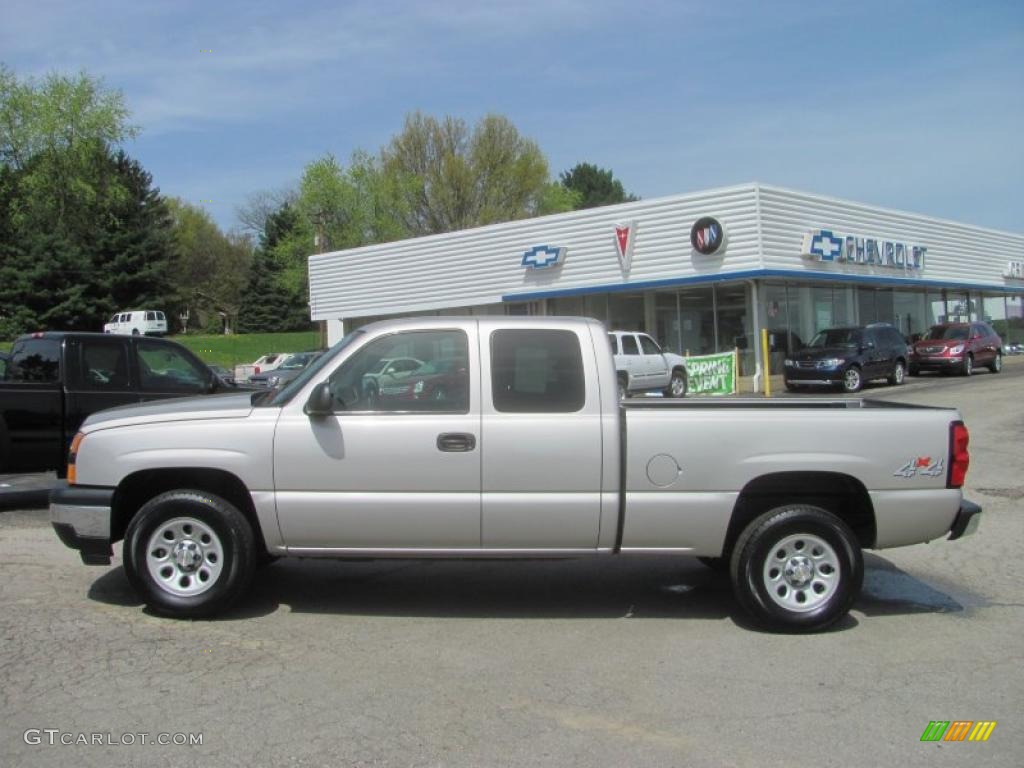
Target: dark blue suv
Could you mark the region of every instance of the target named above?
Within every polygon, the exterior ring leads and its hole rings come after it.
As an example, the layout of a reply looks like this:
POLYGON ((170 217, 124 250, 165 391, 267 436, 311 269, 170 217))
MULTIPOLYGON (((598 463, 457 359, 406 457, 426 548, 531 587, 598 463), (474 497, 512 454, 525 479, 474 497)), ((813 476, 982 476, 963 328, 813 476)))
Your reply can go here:
POLYGON ((904 382, 909 358, 908 342, 896 328, 887 324, 875 324, 864 327, 839 327, 820 331, 809 344, 784 361, 786 388, 793 391, 805 386, 841 387, 845 392, 858 392, 866 381, 886 378, 890 384, 899 385, 904 382))

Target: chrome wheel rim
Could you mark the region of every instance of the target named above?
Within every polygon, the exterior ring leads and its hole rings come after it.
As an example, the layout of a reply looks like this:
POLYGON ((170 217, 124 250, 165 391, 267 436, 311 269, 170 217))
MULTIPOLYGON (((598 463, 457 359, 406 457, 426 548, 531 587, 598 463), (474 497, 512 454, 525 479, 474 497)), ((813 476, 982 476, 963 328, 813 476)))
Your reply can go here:
POLYGON ((849 368, 844 375, 844 384, 847 391, 853 392, 858 390, 860 385, 860 372, 855 368, 849 368))
POLYGON ((965 375, 970 376, 973 370, 973 358, 969 355, 964 358, 964 369, 965 375))
POLYGON ((903 383, 905 375, 904 367, 901 363, 897 363, 895 367, 893 376, 895 384, 899 385, 903 383))
POLYGON ((997 372, 1001 371, 1002 365, 1002 355, 996 355, 994 362, 994 370, 997 372))
POLYGON ((146 552, 146 563, 148 571, 154 582, 167 593, 179 597, 190 597, 204 593, 216 583, 223 569, 224 551, 219 537, 209 525, 197 519, 189 517, 178 517, 160 524, 149 539, 146 552))
POLYGON ((671 392, 674 397, 681 397, 685 392, 686 386, 685 379, 680 375, 674 375, 671 380, 671 392))
POLYGON ((832 546, 818 536, 806 534, 794 534, 784 538, 774 545, 765 561, 762 574, 764 587, 768 595, 775 604, 789 611, 803 613, 818 609, 836 593, 840 583, 840 565, 838 557, 832 546))

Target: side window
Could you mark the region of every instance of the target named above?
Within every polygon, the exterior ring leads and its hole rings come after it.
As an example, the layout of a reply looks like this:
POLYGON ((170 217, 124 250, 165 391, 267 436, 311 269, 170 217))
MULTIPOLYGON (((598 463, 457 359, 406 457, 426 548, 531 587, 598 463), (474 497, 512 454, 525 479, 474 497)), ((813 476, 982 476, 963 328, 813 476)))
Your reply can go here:
POLYGON ((146 322, 147 321, 155 321, 156 319, 155 313, 151 311, 147 311, 145 315, 146 322))
POLYGON ((123 342, 86 338, 81 341, 81 386, 86 389, 95 390, 125 390, 130 388, 127 345, 123 342))
POLYGON ((347 359, 329 378, 329 388, 335 403, 335 410, 374 412, 443 412, 468 413, 469 407, 468 337, 461 330, 442 331, 412 331, 393 334, 374 340, 347 359))
POLYGON ((53 339, 33 339, 15 345, 8 363, 5 379, 10 382, 56 384, 59 380, 60 341, 53 339))
POLYGON ((565 330, 531 330, 509 329, 496 331, 491 339, 492 396, 495 409, 500 412, 515 413, 562 413, 579 411, 583 406, 585 399, 585 382, 579 341, 575 333, 565 330))
POLYGON ((611 346, 613 356, 620 354, 618 343, 618 337, 614 334, 609 333, 608 336, 609 342, 611 346))
POLYGON ((639 338, 643 354, 648 355, 661 355, 661 350, 655 342, 649 337, 645 335, 640 335, 639 338))
POLYGON ((142 391, 194 393, 201 393, 205 391, 209 378, 207 371, 196 363, 179 348, 155 341, 141 340, 137 344, 140 384, 142 391))
POLYGON ((622 354, 627 355, 639 355, 639 348, 637 344, 635 336, 631 335, 624 335, 621 337, 622 345, 622 354))

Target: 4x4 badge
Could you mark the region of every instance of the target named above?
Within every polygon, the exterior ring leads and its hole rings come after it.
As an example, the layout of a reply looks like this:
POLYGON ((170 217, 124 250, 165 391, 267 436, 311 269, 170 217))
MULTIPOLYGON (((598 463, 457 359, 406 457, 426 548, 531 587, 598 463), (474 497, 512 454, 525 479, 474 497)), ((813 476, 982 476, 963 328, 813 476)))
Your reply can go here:
POLYGON ((943 474, 944 470, 944 459, 940 459, 934 460, 930 457, 918 457, 911 460, 898 469, 893 475, 897 477, 910 478, 917 476, 937 477, 943 474))

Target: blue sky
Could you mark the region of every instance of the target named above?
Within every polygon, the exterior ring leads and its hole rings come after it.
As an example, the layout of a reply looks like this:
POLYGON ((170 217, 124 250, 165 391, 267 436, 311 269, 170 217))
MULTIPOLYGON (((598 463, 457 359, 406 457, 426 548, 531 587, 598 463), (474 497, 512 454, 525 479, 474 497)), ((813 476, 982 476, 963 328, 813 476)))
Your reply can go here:
POLYGON ((205 206, 225 230, 238 225, 234 212, 252 193, 295 185, 306 163, 329 151, 344 161, 357 147, 374 152, 398 131, 409 110, 460 116, 471 123, 489 111, 505 114, 547 154, 553 175, 585 160, 613 170, 630 192, 649 198, 753 180, 1024 233, 1024 2, 911 1, 867 2, 688 2, 604 2, 597 0, 362 2, 192 2, 1 0, 0 59, 22 76, 84 69, 123 91, 142 133, 125 147, 145 165, 162 191, 205 206))

